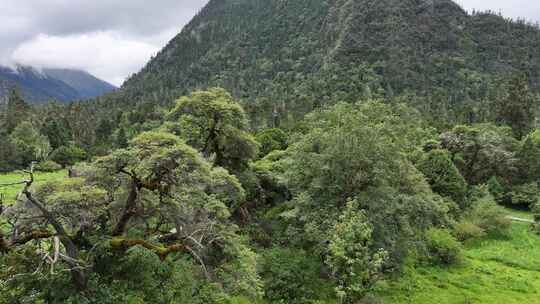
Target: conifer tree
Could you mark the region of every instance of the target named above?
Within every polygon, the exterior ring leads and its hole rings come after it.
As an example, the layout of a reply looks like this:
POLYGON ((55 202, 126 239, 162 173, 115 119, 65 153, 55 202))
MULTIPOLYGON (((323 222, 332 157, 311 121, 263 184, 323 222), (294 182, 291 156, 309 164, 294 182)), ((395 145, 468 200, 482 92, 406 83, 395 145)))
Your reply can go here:
POLYGON ((510 80, 507 96, 500 105, 498 119, 499 123, 509 125, 513 130, 515 135, 518 139, 522 139, 532 127, 534 120, 533 106, 532 97, 528 85, 528 81, 526 75, 521 74, 516 76, 510 80))
POLYGON ((6 121, 6 128, 9 134, 15 129, 20 122, 27 119, 28 114, 30 110, 30 106, 26 103, 17 88, 12 88, 9 93, 7 106, 6 121))

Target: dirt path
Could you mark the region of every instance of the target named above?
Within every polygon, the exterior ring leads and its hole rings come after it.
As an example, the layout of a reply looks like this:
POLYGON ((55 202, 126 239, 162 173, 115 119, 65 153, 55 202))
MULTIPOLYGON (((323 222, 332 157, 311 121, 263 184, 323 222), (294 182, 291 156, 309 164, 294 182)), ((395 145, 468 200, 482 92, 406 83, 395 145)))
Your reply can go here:
POLYGON ((506 218, 511 220, 514 221, 518 222, 529 223, 534 224, 535 222, 533 220, 520 218, 518 217, 511 216, 507 216, 506 218))

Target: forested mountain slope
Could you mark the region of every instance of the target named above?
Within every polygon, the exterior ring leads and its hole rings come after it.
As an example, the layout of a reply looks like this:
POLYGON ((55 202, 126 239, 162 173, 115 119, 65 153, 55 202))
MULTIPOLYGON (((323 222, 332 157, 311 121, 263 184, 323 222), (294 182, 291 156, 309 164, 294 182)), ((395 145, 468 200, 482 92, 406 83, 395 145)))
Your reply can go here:
MULTIPOLYGON (((220 85, 248 103, 253 118, 264 124, 272 112, 277 111, 284 116, 294 114, 300 116, 319 105, 342 100, 350 101, 366 95, 389 97, 405 94, 414 95, 417 103, 427 111, 443 112, 452 120, 461 118, 463 110, 478 112, 475 108, 484 100, 492 99, 497 93, 499 77, 505 77, 518 70, 527 71, 533 89, 540 89, 540 29, 523 21, 515 22, 491 13, 474 13, 470 16, 459 6, 451 0, 315 0, 272 1, 262 0, 213 0, 141 71, 124 84, 125 100, 141 100, 168 104, 172 100, 197 88, 220 85)), ((468 113, 464 116, 482 116, 481 113, 468 113)))

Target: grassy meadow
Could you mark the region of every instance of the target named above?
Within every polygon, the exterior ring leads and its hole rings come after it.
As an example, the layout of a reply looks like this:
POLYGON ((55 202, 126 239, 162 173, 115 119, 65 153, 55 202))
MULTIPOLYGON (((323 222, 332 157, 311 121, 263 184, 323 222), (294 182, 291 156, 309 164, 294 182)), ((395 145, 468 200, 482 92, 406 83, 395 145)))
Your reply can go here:
MULTIPOLYGON (((45 182, 50 181, 61 180, 67 177, 67 170, 61 170, 54 172, 41 172, 35 173, 35 184, 38 185, 45 182)), ((0 186, 0 194, 3 194, 4 198, 4 203, 10 204, 15 202, 17 196, 23 188, 23 185, 13 185, 5 187, 0 186)), ((20 172, 12 172, 5 174, 0 174, 0 185, 5 184, 14 183, 22 181, 28 177, 26 173, 20 172)))
MULTIPOLYGON (((472 304, 476 303, 495 304, 519 304, 524 303, 533 304, 540 303, 540 236, 534 234, 529 230, 530 226, 525 223, 514 223, 508 237, 487 237, 466 243, 464 247, 465 260, 461 265, 449 267, 407 267, 404 276, 395 281, 386 281, 379 284, 378 292, 387 304, 403 304, 407 303, 422 304, 472 304)), ((529 214, 511 211, 510 215, 530 218, 529 214)))

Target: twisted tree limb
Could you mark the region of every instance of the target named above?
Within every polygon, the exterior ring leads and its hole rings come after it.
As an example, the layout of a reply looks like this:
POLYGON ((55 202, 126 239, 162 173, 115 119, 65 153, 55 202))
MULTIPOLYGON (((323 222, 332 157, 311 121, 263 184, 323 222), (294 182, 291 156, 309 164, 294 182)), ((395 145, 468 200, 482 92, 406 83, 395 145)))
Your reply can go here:
POLYGON ((34 182, 33 165, 32 163, 30 171, 26 171, 31 178, 25 182, 25 186, 22 193, 32 205, 38 209, 56 231, 56 234, 59 238, 63 246, 65 247, 67 256, 71 259, 67 261, 71 271, 73 280, 77 289, 81 290, 85 290, 87 285, 87 276, 80 268, 77 262, 73 262, 78 260, 79 255, 79 251, 78 249, 62 225, 51 212, 49 212, 45 206, 31 194, 30 188, 34 182))
POLYGON ((111 239, 110 244, 113 249, 125 251, 133 247, 137 246, 141 246, 153 252, 158 255, 161 260, 165 260, 169 254, 176 252, 189 252, 186 246, 182 244, 175 244, 167 246, 164 246, 160 244, 154 244, 142 239, 132 239, 116 238, 112 240, 111 239))
POLYGON ((140 183, 138 183, 136 178, 132 176, 131 186, 129 194, 125 204, 123 213, 115 227, 112 232, 113 236, 120 236, 124 234, 127 228, 127 226, 132 217, 136 214, 136 201, 138 197, 138 194, 140 190, 140 183))

